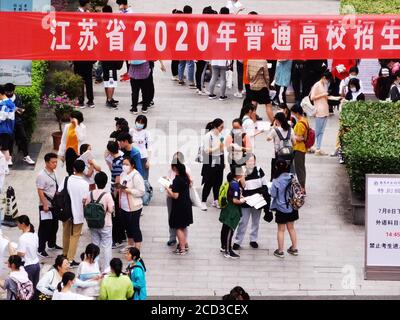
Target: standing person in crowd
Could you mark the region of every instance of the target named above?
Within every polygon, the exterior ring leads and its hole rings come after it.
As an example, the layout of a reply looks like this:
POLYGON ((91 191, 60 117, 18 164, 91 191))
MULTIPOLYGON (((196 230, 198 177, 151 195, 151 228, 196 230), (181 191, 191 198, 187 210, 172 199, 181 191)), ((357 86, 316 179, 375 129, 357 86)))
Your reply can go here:
MULTIPOLYGON (((117 0, 116 3, 119 7, 120 13, 126 14, 130 14, 134 13, 133 9, 132 7, 128 5, 128 0, 117 0)), ((127 68, 127 72, 121 75, 120 80, 121 81, 129 81, 130 79, 129 73, 130 65, 128 61, 126 61, 127 68)))
MULTIPOLYGON (((171 63, 171 70, 172 76, 171 80, 174 81, 179 81, 179 60, 172 60, 171 63)), ((177 9, 173 9, 172 14, 183 14, 183 11, 177 9)))
POLYGON ((133 160, 135 165, 135 169, 144 177, 145 174, 142 165, 141 154, 139 149, 133 146, 132 136, 128 133, 121 133, 117 138, 117 140, 119 144, 120 149, 124 152, 125 157, 128 157, 133 160))
POLYGON ((293 209, 288 199, 291 195, 287 187, 291 183, 292 175, 288 173, 289 167, 286 161, 282 160, 278 160, 276 163, 276 178, 272 181, 271 192, 271 196, 273 199, 271 209, 274 209, 276 213, 275 220, 278 226, 278 232, 277 236, 278 244, 278 249, 274 251, 274 255, 280 258, 284 258, 284 240, 285 228, 288 230, 292 244, 287 251, 290 255, 298 256, 297 241, 297 235, 294 226, 294 222, 299 219, 298 211, 293 209))
POLYGON ((30 221, 29 217, 25 215, 21 215, 16 218, 17 222, 18 229, 22 231, 22 234, 19 239, 18 244, 17 250, 10 253, 12 254, 16 254, 21 257, 24 262, 24 267, 29 279, 32 283, 35 288, 39 280, 40 274, 40 267, 38 253, 38 237, 34 230, 34 228, 30 221))
POLYGON ((144 181, 142 177, 135 167, 135 162, 130 158, 128 159, 124 159, 123 164, 123 172, 120 177, 120 184, 116 184, 115 187, 119 193, 119 203, 121 215, 128 239, 128 246, 120 251, 125 254, 128 248, 133 246, 140 249, 142 241, 142 234, 140 228, 140 218, 143 206, 142 198, 145 192, 145 188, 144 181))
POLYGON ((57 162, 58 158, 57 154, 49 153, 44 156, 45 167, 39 174, 36 179, 36 185, 39 197, 39 224, 38 235, 39 239, 38 254, 43 257, 47 257, 49 256, 46 250, 46 243, 50 250, 62 250, 62 248, 56 244, 57 233, 59 226, 59 222, 57 216, 54 215, 53 208, 53 198, 57 191, 58 187, 57 177, 55 171, 57 167, 57 162))
POLYGON ((62 281, 58 283, 57 288, 54 293, 52 297, 52 300, 69 300, 67 301, 76 300, 93 300, 93 298, 91 297, 87 297, 87 296, 72 292, 71 290, 74 285, 75 281, 75 274, 71 272, 65 272, 62 278, 62 281))
POLYGON ((363 88, 361 80, 358 78, 359 72, 359 70, 357 66, 354 66, 350 68, 349 72, 349 76, 344 79, 340 82, 339 92, 341 97, 345 97, 348 92, 349 92, 348 89, 349 81, 354 78, 358 79, 359 80, 359 84, 361 89, 363 88))
MULTIPOLYGON (((184 78, 184 74, 186 66, 188 67, 188 74, 189 88, 192 89, 196 89, 196 85, 194 80, 195 66, 194 61, 192 60, 181 60, 180 62, 179 60, 178 70, 178 74, 179 80, 178 84, 183 86, 185 83, 184 78)), ((185 5, 183 9, 183 14, 192 14, 193 10, 191 6, 187 5, 185 5)))
POLYGON ((237 76, 237 91, 238 92, 234 93, 234 97, 239 98, 243 98, 244 82, 243 80, 244 74, 244 64, 243 66, 244 61, 242 60, 236 60, 237 76))
POLYGON ((231 171, 238 166, 244 165, 247 158, 247 153, 251 152, 252 148, 251 143, 249 137, 243 129, 242 124, 242 120, 238 118, 232 121, 232 127, 231 134, 227 135, 225 143, 228 153, 228 161, 230 165, 231 171))
POLYGON ((122 274, 122 270, 123 266, 122 261, 118 258, 113 258, 110 262, 111 273, 105 277, 101 284, 100 293, 100 300, 129 300, 133 298, 134 292, 133 286, 131 280, 128 276, 122 274))
POLYGON ((96 173, 101 171, 101 168, 94 159, 89 159, 87 162, 82 159, 82 155, 83 155, 87 152, 91 153, 92 149, 92 146, 88 144, 82 144, 80 147, 80 154, 81 156, 77 159, 85 162, 84 179, 88 182, 90 191, 94 190, 96 187, 94 180, 94 177, 96 173))
MULTIPOLYGON (((1 151, 4 155, 6 159, 8 166, 12 166, 12 158, 10 152, 12 148, 13 138, 15 123, 15 117, 16 107, 14 103, 6 95, 6 91, 4 86, 0 85, 0 109, 2 109, 3 116, 0 122, 0 143, 1 151)), ((6 171, 6 175, 8 171, 8 167, 6 171)))
POLYGON ((240 221, 242 215, 241 210, 241 206, 245 201, 242 195, 241 189, 244 184, 243 177, 244 172, 242 167, 238 167, 234 169, 234 171, 229 173, 227 177, 229 184, 229 188, 227 194, 227 206, 222 209, 220 215, 219 220, 222 224, 221 235, 221 247, 220 251, 223 252, 226 258, 237 259, 241 257, 233 251, 232 246, 232 240, 234 232, 240 221))
POLYGON ((112 248, 114 249, 122 246, 123 241, 125 241, 126 237, 119 205, 119 196, 116 188, 115 187, 116 184, 120 184, 120 176, 123 171, 123 156, 119 153, 118 144, 117 142, 109 142, 107 146, 107 151, 111 154, 112 158, 111 173, 111 194, 112 194, 115 206, 114 215, 112 215, 112 248))
POLYGON ((142 113, 147 113, 150 105, 151 99, 151 88, 152 84, 150 74, 151 76, 151 70, 149 61, 141 60, 130 60, 129 73, 132 93, 131 95, 132 99, 132 103, 131 107, 130 112, 134 114, 138 114, 138 110, 137 108, 139 100, 139 93, 141 90, 143 96, 142 107, 142 113))
POLYGON ((58 255, 55 260, 55 263, 49 271, 43 275, 36 287, 38 291, 38 300, 51 300, 54 293, 57 289, 58 284, 62 281, 62 278, 65 273, 68 272, 70 266, 67 258, 63 255, 58 255))
POLYGON ((213 200, 212 206, 219 208, 218 202, 219 190, 223 180, 223 174, 225 166, 224 159, 224 137, 222 134, 224 127, 224 123, 222 119, 217 118, 207 125, 209 132, 204 136, 202 146, 202 151, 204 154, 204 159, 201 173, 202 177, 202 183, 203 187, 202 194, 202 209, 203 211, 207 210, 206 202, 212 188, 213 190, 213 200))
MULTIPOLYGON (((15 112, 15 120, 14 135, 16 143, 20 152, 21 150, 24 156, 23 161, 30 165, 34 165, 36 161, 33 161, 29 155, 29 144, 27 136, 25 131, 23 115, 25 111, 21 97, 17 94, 15 94, 15 85, 11 83, 7 83, 5 86, 5 95, 14 103, 16 107, 15 112)), ((12 155, 13 151, 13 145, 11 144, 10 154, 12 155)))
POLYGON ((178 239, 178 244, 175 253, 179 255, 185 255, 188 250, 188 244, 186 234, 187 227, 193 223, 193 219, 192 204, 189 189, 191 183, 186 171, 185 164, 180 163, 178 158, 176 163, 171 163, 171 168, 175 173, 175 178, 172 183, 172 186, 166 189, 168 196, 172 198, 171 214, 169 220, 170 228, 176 229, 176 235, 178 239))
POLYGON ((62 161, 66 163, 66 171, 70 177, 73 173, 73 166, 74 162, 79 156, 79 149, 82 144, 86 142, 86 127, 83 123, 84 120, 83 115, 80 111, 72 111, 69 124, 65 125, 61 139, 61 143, 59 148, 58 155, 62 161))
MULTIPOLYGON (((250 236, 250 246, 256 250, 259 246, 257 242, 258 238, 259 225, 261 214, 261 209, 254 208, 245 203, 243 203, 241 207, 241 212, 242 214, 237 231, 233 247, 233 250, 239 250, 244 238, 250 218, 251 217, 252 222, 250 236)), ((269 200, 270 200, 268 191, 266 175, 262 169, 256 166, 256 158, 254 154, 250 154, 246 163, 245 184, 243 190, 243 197, 252 196, 256 194, 260 194, 269 200)))
POLYGON ((279 106, 279 112, 283 112, 289 125, 293 128, 294 128, 297 122, 295 118, 294 116, 293 118, 291 111, 288 107, 287 105, 283 105, 279 106))
POLYGON ((219 79, 221 83, 220 92, 220 96, 219 100, 224 102, 227 98, 226 93, 226 72, 228 68, 227 66, 228 62, 227 60, 211 60, 212 73, 212 77, 209 86, 209 99, 216 99, 217 97, 218 96, 214 94, 216 84, 217 84, 218 79, 219 79))
POLYGON ((115 126, 116 126, 115 132, 114 130, 110 135, 110 141, 117 141, 118 136, 122 133, 129 133, 129 125, 127 120, 123 118, 119 118, 118 117, 114 118, 115 122, 116 122, 115 126))
POLYGON ((249 137, 252 150, 253 154, 254 153, 255 145, 255 137, 259 134, 263 132, 263 131, 257 129, 257 119, 256 108, 250 101, 246 100, 244 100, 239 119, 242 119, 242 126, 244 131, 248 137, 249 137))
MULTIPOLYGON (((357 66, 357 60, 353 59, 332 59, 332 74, 333 80, 329 87, 329 91, 330 95, 335 96, 340 96, 341 94, 340 89, 340 85, 342 81, 349 77, 350 69, 357 66)), ((336 101, 328 100, 329 108, 329 113, 332 114, 334 113, 334 106, 339 107, 341 101, 336 101)))
MULTIPOLYGON (((74 171, 74 175, 67 177, 67 190, 71 200, 72 219, 63 222, 63 254, 67 257, 72 269, 80 265, 74 260, 84 221, 83 204, 87 197, 89 192, 89 185, 84 178, 85 163, 81 160, 76 160, 73 165, 74 171)), ((64 189, 64 181, 59 187, 59 193, 64 189)))
POLYGON ((377 98, 381 101, 385 101, 389 96, 390 91, 392 84, 392 79, 390 75, 390 72, 388 68, 382 68, 378 77, 375 82, 374 88, 374 92, 377 98))
POLYGON ((78 106, 82 109, 86 108, 86 106, 91 108, 95 108, 93 88, 93 82, 92 75, 93 65, 96 61, 74 61, 74 73, 78 75, 83 78, 83 83, 80 96, 79 95, 78 102, 79 100, 78 106), (85 88, 86 90, 87 101, 86 105, 84 104, 85 98, 84 99, 85 88))
POLYGON ((77 10, 77 12, 85 13, 90 12, 91 7, 90 4, 90 0, 79 0, 79 6, 77 10))
MULTIPOLYGON (((365 101, 365 96, 363 92, 362 93, 362 88, 360 84, 360 80, 356 78, 353 78, 349 80, 348 85, 347 92, 345 96, 345 100, 348 101, 365 101)), ((399 75, 400 77, 400 72, 399 75)), ((399 99, 400 101, 400 96, 399 99)))
MULTIPOLYGON (((153 74, 155 65, 155 61, 149 61, 150 67, 150 71, 151 69, 149 80, 150 84, 149 91, 149 98, 150 102, 149 106, 150 108, 154 106, 155 89, 154 80, 153 74)), ((158 60, 160 64, 160 69, 162 72, 166 72, 166 68, 163 61, 162 60, 158 60)), ((143 101, 142 101, 137 104, 143 104, 143 101)))
POLYGON ((133 300, 146 300, 147 296, 146 281, 145 273, 146 269, 144 262, 140 256, 140 252, 137 248, 131 247, 125 255, 125 257, 128 263, 127 270, 127 274, 131 279, 134 290, 134 295, 133 300))
POLYGON ((390 89, 390 99, 392 102, 396 102, 400 100, 400 71, 397 71, 394 77, 393 83, 390 89))
POLYGON ((320 80, 313 86, 310 95, 310 97, 313 102, 316 109, 315 118, 316 116, 316 145, 315 156, 324 156, 328 154, 321 150, 323 136, 325 130, 329 115, 328 95, 328 89, 332 80, 332 74, 327 70, 322 76, 320 80))
POLYGON ((277 63, 275 77, 275 81, 276 95, 274 99, 274 100, 277 105, 281 105, 286 106, 286 91, 289 86, 291 82, 291 73, 293 60, 278 60, 277 63))
POLYGON ((296 104, 292 107, 291 111, 293 115, 298 120, 294 128, 295 139, 295 143, 293 147, 294 153, 294 164, 296 175, 301 186, 306 193, 306 171, 305 160, 307 149, 305 145, 305 141, 307 140, 310 127, 309 122, 304 113, 303 109, 300 105, 296 104))
POLYGON ((327 72, 328 65, 328 61, 326 60, 306 60, 304 66, 304 77, 305 81, 303 81, 303 97, 309 96, 311 89, 316 82, 320 80, 320 79, 326 70, 327 72))
POLYGON ((304 97, 305 81, 306 81, 304 67, 305 69, 305 60, 294 60, 292 66, 291 80, 295 96, 295 103, 299 105, 304 97))
POLYGON ((23 266, 24 264, 21 257, 17 255, 11 255, 8 259, 8 266, 10 270, 9 274, 5 280, 0 280, 0 288, 7 291, 7 300, 17 300, 18 286, 17 281, 21 284, 26 284, 31 281, 28 277, 28 275, 23 266))
POLYGON ((293 154, 281 155, 281 150, 287 146, 291 148, 296 143, 295 135, 293 130, 287 121, 285 114, 283 112, 279 112, 275 114, 274 125, 267 137, 267 141, 273 141, 274 145, 274 149, 275 153, 273 158, 271 160, 271 182, 275 175, 275 164, 277 160, 281 158, 287 161, 290 166, 293 159, 293 154))
POLYGON ((151 139, 149 131, 147 129, 147 121, 148 123, 147 117, 143 115, 139 115, 135 121, 135 125, 129 132, 132 137, 132 142, 134 147, 140 151, 142 169, 143 167, 144 177, 143 175, 144 180, 149 180, 150 157, 151 153, 151 139))
POLYGON ((259 104, 266 104, 266 109, 267 117, 272 124, 273 120, 273 113, 271 101, 269 91, 269 77, 268 64, 267 60, 249 60, 247 66, 247 77, 250 83, 250 96, 249 98, 256 107, 259 104))
POLYGON ((228 0, 226 6, 229 10, 232 13, 236 15, 245 10, 245 8, 239 0, 228 0))
MULTIPOLYGON (((98 297, 100 288, 99 285, 99 281, 101 278, 101 274, 99 265, 98 260, 100 253, 100 248, 96 245, 92 243, 86 246, 85 252, 81 254, 81 262, 77 270, 77 277, 78 281, 76 282, 77 292, 86 296, 94 297, 98 297)), ((105 266, 103 270, 107 269, 109 265, 109 260, 105 266)), ((111 254, 110 257, 111 260, 111 254)))
POLYGON ((106 174, 100 171, 96 174, 94 179, 97 189, 90 192, 89 196, 86 199, 85 206, 87 206, 92 202, 99 202, 103 206, 105 215, 104 219, 105 223, 103 228, 90 228, 91 235, 93 244, 100 247, 103 254, 102 270, 105 271, 112 257, 112 216, 114 212, 114 202, 112 197, 110 193, 105 190, 106 186, 108 182, 108 178, 106 174))

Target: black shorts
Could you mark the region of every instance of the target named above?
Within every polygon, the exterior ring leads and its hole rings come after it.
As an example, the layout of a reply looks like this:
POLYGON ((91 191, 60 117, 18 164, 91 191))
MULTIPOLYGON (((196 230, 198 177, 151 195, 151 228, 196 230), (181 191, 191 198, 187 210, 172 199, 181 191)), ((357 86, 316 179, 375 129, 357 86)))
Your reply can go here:
POLYGON ((1 133, 0 136, 0 149, 3 151, 9 150, 12 148, 13 140, 13 136, 5 133, 1 133))
POLYGON ((109 81, 110 77, 110 72, 112 75, 112 77, 114 81, 118 81, 117 74, 117 70, 115 69, 108 69, 107 67, 103 67, 103 80, 105 81, 109 81))
POLYGON ((142 209, 132 212, 127 212, 121 209, 120 210, 124 227, 125 230, 128 238, 134 240, 134 242, 142 242, 142 234, 140 228, 140 218, 142 210, 142 209))
POLYGON ((278 224, 287 224, 285 223, 293 222, 299 219, 298 211, 294 209, 292 213, 284 213, 278 210, 276 210, 275 218, 275 222, 278 224))
POLYGON ((257 91, 255 90, 250 90, 250 95, 251 101, 255 101, 259 104, 269 104, 271 103, 270 94, 268 88, 262 88, 262 89, 257 91))

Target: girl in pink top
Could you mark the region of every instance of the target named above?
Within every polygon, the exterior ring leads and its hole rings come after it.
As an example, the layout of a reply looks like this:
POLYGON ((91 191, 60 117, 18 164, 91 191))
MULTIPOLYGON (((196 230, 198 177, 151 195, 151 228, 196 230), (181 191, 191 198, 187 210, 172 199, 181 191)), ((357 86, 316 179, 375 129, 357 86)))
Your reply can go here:
POLYGON ((325 130, 329 114, 328 95, 329 97, 328 90, 329 86, 332 79, 332 75, 329 71, 325 71, 320 80, 312 86, 310 97, 313 102, 316 109, 315 118, 316 116, 316 148, 315 155, 320 156, 327 155, 321 148, 323 135, 325 130))

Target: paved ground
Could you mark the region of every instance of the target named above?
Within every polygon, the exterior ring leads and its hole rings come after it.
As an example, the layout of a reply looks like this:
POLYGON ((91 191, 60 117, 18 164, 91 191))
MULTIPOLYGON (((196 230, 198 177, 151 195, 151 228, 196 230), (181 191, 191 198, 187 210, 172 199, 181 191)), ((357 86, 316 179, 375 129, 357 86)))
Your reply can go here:
MULTIPOLYGON (((156 70, 156 106, 147 114, 154 137, 154 149, 160 160, 151 168, 150 180, 155 188, 155 193, 151 206, 145 208, 141 223, 144 239, 142 251, 148 269, 147 278, 149 295, 156 297, 219 297, 236 285, 242 285, 253 297, 282 296, 304 297, 319 296, 349 297, 358 296, 400 295, 400 286, 398 282, 363 281, 364 247, 364 228, 352 225, 349 201, 348 180, 343 166, 339 165, 336 159, 328 157, 323 158, 307 155, 308 196, 306 205, 300 210, 300 219, 296 226, 298 233, 300 255, 296 257, 288 256, 282 260, 272 256, 276 247, 276 224, 261 222, 258 250, 253 250, 245 242, 239 261, 226 260, 219 252, 219 234, 221 225, 218 221, 219 212, 213 208, 204 213, 194 208, 194 223, 189 232, 190 253, 183 257, 174 256, 166 245, 168 230, 164 193, 159 192, 158 178, 166 173, 172 154, 177 150, 184 151, 195 178, 195 184, 199 187, 201 167, 193 162, 198 147, 199 131, 209 121, 216 117, 224 118, 228 127, 232 119, 238 116, 242 101, 233 97, 233 91, 228 93, 229 98, 226 102, 209 101, 207 97, 200 97, 187 87, 180 87, 169 79, 171 73, 163 74, 156 70)), ((128 83, 122 83, 117 90, 116 98, 121 101, 119 111, 107 110, 103 104, 105 99, 102 85, 94 86, 97 106, 95 110, 84 110, 85 122, 88 129, 88 141, 92 144, 96 158, 106 167, 102 157, 109 133, 113 130, 115 116, 125 116, 133 126, 134 118, 129 112, 130 100, 130 89, 128 83)), ((265 13, 338 13, 338 1, 266 1, 246 1, 246 7, 265 13)), ((30 215, 37 227, 38 223, 36 209, 37 197, 34 184, 35 176, 31 171, 13 171, 6 182, 15 187, 21 213, 30 215)), ((40 158, 52 149, 50 133, 58 128, 51 114, 42 113, 35 139, 43 142, 40 158)), ((272 145, 261 136, 257 140, 259 164, 269 173, 272 145)), ((323 146, 329 152, 333 150, 339 118, 335 115, 329 119, 323 146)), ((169 1, 160 3, 159 12, 166 12, 185 3, 193 3, 196 11, 211 1, 169 1)), ((144 12, 153 9, 148 1, 137 5, 137 11, 144 12)), ((78 250, 79 254, 90 240, 86 229, 78 250)), ((16 229, 10 230, 4 232, 16 241, 20 233, 16 229)), ((35 173, 39 172, 43 165, 42 159, 36 164, 35 173)), ((216 8, 222 5, 224 1, 212 1, 216 8)), ((65 173, 65 168, 59 168, 58 173, 61 178, 65 173)), ((53 262, 52 258, 42 260, 47 265, 53 262)), ((259 113, 265 117, 265 110, 261 108, 259 113)), ((58 236, 61 244, 61 231, 58 236)))

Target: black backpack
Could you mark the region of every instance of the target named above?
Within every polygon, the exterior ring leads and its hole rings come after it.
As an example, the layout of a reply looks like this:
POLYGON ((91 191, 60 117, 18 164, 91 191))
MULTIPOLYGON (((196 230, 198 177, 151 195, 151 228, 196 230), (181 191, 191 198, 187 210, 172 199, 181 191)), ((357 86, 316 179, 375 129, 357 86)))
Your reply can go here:
POLYGON ((90 192, 90 203, 85 206, 84 211, 84 216, 87 222, 89 228, 97 229, 101 229, 104 228, 105 222, 105 218, 106 212, 104 206, 100 202, 103 197, 106 193, 106 192, 101 193, 98 199, 95 201, 93 197, 93 192, 94 191, 90 192))
POLYGON ((287 137, 285 138, 284 139, 279 129, 275 128, 276 133, 281 141, 282 141, 282 147, 280 146, 279 150, 276 151, 276 158, 279 159, 285 160, 290 164, 294 157, 294 154, 292 144, 290 138, 291 140, 291 127, 288 131, 287 137))
POLYGON ((68 194, 67 184, 69 177, 66 177, 64 181, 64 187, 62 191, 60 192, 57 191, 53 199, 53 209, 55 213, 55 214, 60 221, 65 222, 71 219, 73 219, 71 203, 71 199, 69 193, 68 194))

